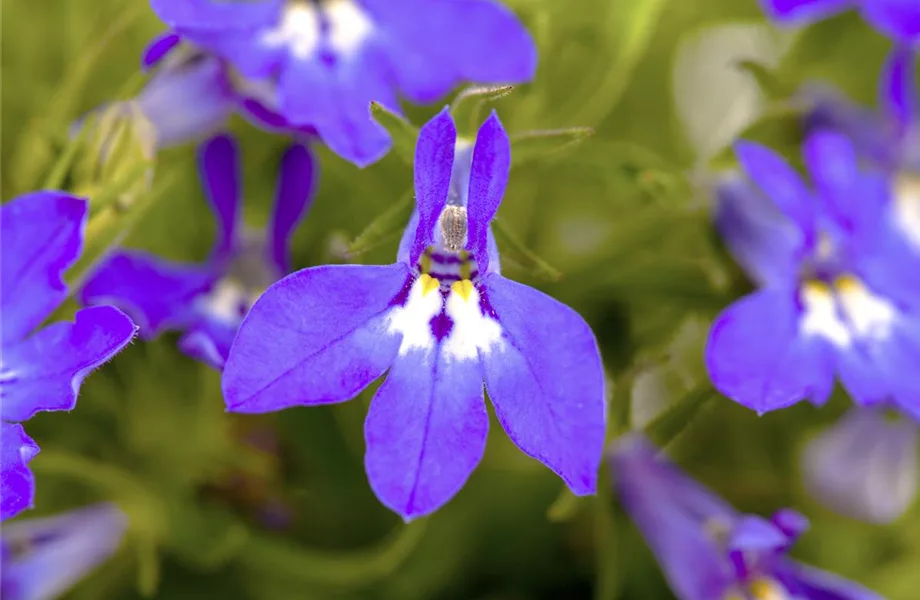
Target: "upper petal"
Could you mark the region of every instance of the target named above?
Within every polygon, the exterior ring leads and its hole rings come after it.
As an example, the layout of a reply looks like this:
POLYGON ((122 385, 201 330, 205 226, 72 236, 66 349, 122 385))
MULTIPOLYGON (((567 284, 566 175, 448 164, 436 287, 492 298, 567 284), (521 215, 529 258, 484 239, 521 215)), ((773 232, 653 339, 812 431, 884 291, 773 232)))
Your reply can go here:
POLYGON ((408 260, 409 265, 415 265, 427 246, 432 242, 434 228, 447 202, 453 169, 457 132, 447 106, 421 128, 416 146, 414 165, 414 185, 418 215, 418 224, 410 250, 408 260))
POLYGON ((181 41, 181 37, 177 34, 171 31, 166 31, 154 37, 148 44, 142 54, 141 67, 145 70, 149 69, 156 65, 178 45, 181 41))
POLYGON ((879 104, 897 127, 901 135, 907 134, 910 127, 920 114, 920 102, 917 97, 916 63, 913 49, 905 47, 896 47, 886 60, 880 80, 879 104))
POLYGON ((778 209, 802 230, 805 235, 810 237, 815 227, 815 203, 809 190, 805 185, 801 178, 781 156, 764 146, 749 141, 740 141, 735 144, 735 152, 746 173, 774 204, 778 209))
POLYGON ((760 0, 765 12, 779 22, 802 24, 819 20, 830 16, 845 9, 852 7, 857 0, 760 0))
POLYGON ((0 422, 0 521, 5 521, 32 506, 34 495, 34 477, 27 463, 39 452, 39 447, 25 432, 21 425, 4 422, 0 422))
POLYGON ((888 523, 902 515, 915 499, 918 483, 918 425, 905 419, 895 421, 887 417, 881 410, 856 407, 809 443, 803 455, 803 468, 806 487, 815 498, 837 511, 852 517, 874 523, 888 523))
POLYGON ((80 291, 81 302, 89 305, 112 304, 125 311, 139 326, 141 335, 150 340, 166 328, 183 328, 193 321, 196 315, 195 300, 211 288, 219 276, 219 272, 209 266, 191 265, 163 260, 152 254, 140 251, 126 250, 112 254, 96 271, 80 291))
POLYGON ((483 279, 486 310, 499 322, 502 330, 502 341, 486 352, 480 351, 486 386, 500 422, 514 443, 525 453, 539 460, 556 472, 577 495, 594 494, 605 431, 605 407, 604 372, 595 338, 588 325, 575 311, 538 291, 492 273, 483 279))
POLYGON ((760 285, 787 285, 795 279, 800 262, 800 250, 804 241, 801 232, 787 219, 749 182, 743 178, 729 177, 720 182, 716 190, 717 205, 714 217, 715 225, 735 259, 754 282, 760 285))
POLYGON ((413 349, 396 359, 385 381, 372 401, 365 425, 367 445, 365 463, 370 483, 382 503, 408 520, 431 513, 443 505, 459 491, 483 455, 487 436, 488 418, 483 397, 482 376, 478 360, 455 360, 441 348, 435 350, 413 349))
POLYGON ((85 377, 91 371, 110 359, 129 343, 135 334, 136 328, 132 321, 118 309, 110 306, 98 306, 77 311, 74 322, 55 323, 38 331, 24 341, 3 347, 1 406, 2 419, 8 421, 25 421, 41 410, 71 410, 75 404, 80 385, 85 377))
POLYGON ((272 285, 255 303, 241 325, 224 369, 222 385, 228 409, 237 412, 268 412, 296 405, 338 402, 350 399, 385 371, 397 354, 401 337, 388 332, 386 316, 394 301, 410 280, 408 269, 402 264, 387 266, 327 266, 301 270, 272 285))
POLYGON ((707 369, 715 387, 724 395, 760 413, 788 406, 804 399, 822 402, 830 395, 834 381, 833 357, 827 343, 817 335, 804 336, 795 291, 785 288, 759 290, 737 301, 722 312, 712 325, 705 353, 707 369))
POLYGON ((317 188, 319 173, 318 165, 308 145, 301 143, 294 143, 286 149, 281 162, 269 232, 271 259, 277 269, 279 275, 288 273, 291 269, 289 243, 290 236, 305 214, 317 188))
POLYGON ((218 135, 204 142, 199 148, 198 159, 200 177, 205 194, 211 205, 218 223, 217 237, 212 254, 216 260, 225 260, 236 246, 236 232, 239 219, 238 213, 242 200, 240 177, 240 166, 239 151, 235 140, 228 135, 218 135))
POLYGON ((361 0, 363 4, 380 24, 380 35, 387 48, 391 66, 402 92, 415 103, 429 103, 435 101, 463 81, 482 83, 516 83, 532 80, 538 63, 536 45, 524 26, 512 11, 492 0, 437 1, 411 0, 361 0))
POLYGON ((876 27, 882 31, 898 40, 910 43, 916 42, 920 37, 920 4, 913 0, 857 0, 861 5, 864 17, 876 27))
POLYGON ((126 515, 113 504, 99 504, 46 518, 19 520, 4 526, 4 542, 26 550, 4 564, 3 583, 9 582, 16 591, 15 598, 36 599, 58 598, 95 567, 113 554, 120 544, 128 525, 126 515))
POLYGON ((494 109, 490 116, 479 129, 473 151, 469 185, 468 212, 468 248, 476 258, 481 273, 489 273, 489 254, 487 250, 489 225, 494 217, 501 202, 507 184, 511 163, 511 151, 509 139, 494 109))
POLYGON ((77 259, 81 251, 88 210, 87 201, 62 192, 42 191, 22 195, 0 207, 0 304, 0 340, 4 344, 21 339, 41 323, 67 297, 67 288, 61 276, 77 259))

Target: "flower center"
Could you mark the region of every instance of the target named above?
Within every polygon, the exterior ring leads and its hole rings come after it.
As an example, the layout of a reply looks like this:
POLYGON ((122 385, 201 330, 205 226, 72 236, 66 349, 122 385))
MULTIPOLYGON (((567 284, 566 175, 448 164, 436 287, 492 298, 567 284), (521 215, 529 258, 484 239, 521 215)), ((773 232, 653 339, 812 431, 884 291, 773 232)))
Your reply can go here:
POLYGON ((263 32, 260 38, 261 43, 270 48, 286 47, 293 57, 300 60, 311 59, 318 49, 329 52, 330 58, 334 61, 335 57, 352 55, 362 45, 373 29, 373 25, 367 14, 363 11, 351 0, 330 0, 321 2, 310 0, 290 0, 284 7, 278 24, 273 28, 263 32))
POLYGON ((873 341, 884 339, 888 337, 897 315, 897 309, 891 302, 875 294, 857 278, 851 275, 844 275, 835 279, 831 285, 820 280, 808 280, 803 283, 799 297, 803 307, 803 317, 801 326, 804 333, 823 337, 839 347, 849 347, 855 339, 873 341))
POLYGON ((741 586, 741 589, 736 588, 732 589, 723 596, 723 600, 790 600, 791 597, 783 585, 771 578, 763 577, 756 579, 745 585, 741 586))

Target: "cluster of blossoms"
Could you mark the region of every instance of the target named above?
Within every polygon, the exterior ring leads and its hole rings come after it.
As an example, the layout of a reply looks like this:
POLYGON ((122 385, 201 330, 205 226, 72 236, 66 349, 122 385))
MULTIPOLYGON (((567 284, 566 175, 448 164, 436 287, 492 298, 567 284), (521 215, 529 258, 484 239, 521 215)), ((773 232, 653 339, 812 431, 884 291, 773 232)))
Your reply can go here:
MULTIPOLYGON (((471 140, 459 136, 447 108, 420 128, 414 163, 415 206, 392 265, 326 265, 292 272, 288 243, 313 198, 319 171, 308 144, 321 143, 357 166, 369 165, 390 150, 389 134, 369 115, 371 101, 399 114, 399 99, 431 104, 464 82, 515 83, 531 80, 536 68, 535 44, 513 13, 491 0, 150 0, 154 11, 170 28, 144 51, 143 68, 156 70, 134 102, 153 126, 157 148, 203 139, 199 152, 200 179, 218 224, 213 250, 203 264, 176 263, 136 250, 114 249, 74 294, 83 306, 72 321, 41 326, 71 294, 62 278, 80 255, 90 204, 64 192, 40 191, 3 204, 0 272, 2 421, 1 519, 8 519, 32 506, 35 486, 29 463, 40 449, 21 426, 39 410, 73 410, 82 378, 139 336, 149 341, 167 330, 181 331, 181 351, 221 371, 225 407, 235 413, 260 413, 348 401, 384 375, 365 420, 367 477, 379 500, 407 521, 434 512, 458 493, 484 454, 488 430, 487 391, 499 423, 518 448, 556 473, 576 496, 595 493, 606 431, 605 373, 595 336, 579 314, 548 296, 504 277, 491 224, 502 200, 511 168, 511 141, 494 112, 471 140), (249 230, 242 219, 239 153, 235 141, 221 130, 232 113, 240 113, 259 127, 294 138, 282 158, 272 216, 265 232, 249 230)), ((714 385, 726 396, 763 414, 804 400, 823 405, 838 379, 862 409, 814 444, 808 458, 817 492, 850 499, 873 521, 894 518, 915 492, 900 473, 916 466, 920 387, 910 368, 920 360, 920 153, 912 50, 920 35, 920 5, 902 0, 765 0, 776 19, 799 23, 854 6, 898 43, 883 77, 885 115, 867 115, 839 99, 821 97, 808 116, 804 155, 810 186, 776 152, 744 141, 735 148, 744 173, 726 178, 719 187, 716 225, 759 289, 726 309, 713 325, 705 357, 714 385), (866 499, 849 493, 881 470, 902 486, 891 497, 866 499), (848 457, 868 443, 883 446, 860 463, 848 457), (895 423, 878 412, 895 410, 905 418, 895 423)), ((781 510, 769 520, 742 514, 662 460, 642 437, 620 439, 609 455, 618 494, 660 562, 675 593, 683 600, 809 598, 815 600, 872 600, 875 593, 785 557, 808 521, 795 511, 781 510)), ((114 505, 97 505, 59 516, 8 524, 1 540, 3 598, 52 598, 117 549, 128 522, 114 505)))

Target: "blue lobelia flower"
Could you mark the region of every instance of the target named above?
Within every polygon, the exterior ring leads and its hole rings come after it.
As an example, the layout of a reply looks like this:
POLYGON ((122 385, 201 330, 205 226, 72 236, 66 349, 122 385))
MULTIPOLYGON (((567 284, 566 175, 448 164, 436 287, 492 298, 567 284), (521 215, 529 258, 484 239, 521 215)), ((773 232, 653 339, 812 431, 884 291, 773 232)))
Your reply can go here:
POLYGON ((774 600, 786 598, 800 600, 881 600, 880 596, 856 584, 826 572, 799 563, 785 556, 793 543, 808 527, 807 518, 791 509, 780 510, 770 519, 740 513, 710 490, 693 480, 660 455, 646 439, 635 433, 618 441, 610 453, 610 463, 620 501, 637 526, 655 555, 675 595, 681 600, 774 600))
POLYGON ((875 28, 896 40, 908 43, 920 42, 920 4, 913 0, 760 0, 766 13, 779 23, 801 24, 819 20, 848 9, 858 9, 866 20, 875 28))
POLYGON ((760 145, 739 141, 735 150, 744 168, 759 190, 744 181, 734 181, 722 187, 717 225, 731 250, 761 288, 726 308, 713 323, 706 349, 706 363, 711 378, 718 391, 761 414, 806 399, 820 405, 830 396, 836 375, 858 405, 891 405, 920 420, 920 381, 909 375, 920 357, 920 281, 913 257, 880 225, 890 199, 885 174, 860 170, 852 144, 840 134, 819 131, 805 141, 805 159, 816 188, 810 190, 782 158, 760 145))
POLYGON ((73 410, 82 380, 94 369, 110 359, 133 339, 136 328, 129 318, 110 305, 78 310, 74 322, 60 322, 40 327, 68 296, 68 290, 61 277, 80 255, 89 207, 85 200, 58 191, 40 191, 18 197, 0 207, 0 429, 0 521, 10 518, 33 504, 34 478, 27 464, 40 450, 20 424, 41 410, 73 410))
POLYGON ((81 298, 87 304, 110 303, 122 308, 137 321, 143 338, 151 339, 168 329, 185 332, 178 345, 184 352, 218 369, 222 368, 239 325, 255 298, 271 283, 290 271, 288 244, 290 235, 305 212, 316 183, 315 163, 308 147, 298 144, 290 146, 282 160, 273 213, 266 234, 242 229, 239 213, 241 198, 239 158, 236 143, 228 136, 218 136, 201 145, 199 164, 202 181, 218 222, 217 240, 205 264, 190 264, 167 261, 147 252, 128 250, 117 251, 101 265, 81 291, 81 298))
POLYGON ((854 407, 835 424, 810 441, 805 451, 803 461, 805 486, 811 495, 825 505, 842 514, 871 523, 890 523, 903 514, 916 498, 918 482, 918 437, 920 430, 918 423, 876 408, 854 407))
POLYGON ((416 103, 431 103, 465 80, 480 83, 515 83, 531 80, 536 69, 536 48, 530 36, 512 12, 492 0, 264 0, 230 4, 216 0, 150 0, 154 11, 177 33, 194 44, 228 60, 245 77, 263 91, 255 97, 293 125, 314 127, 332 151, 361 166, 374 162, 387 152, 391 143, 385 130, 370 118, 369 103, 374 100, 393 110, 398 110, 398 93, 416 103))
POLYGON ((99 504, 47 518, 20 520, 5 524, 0 539, 0 595, 5 600, 48 600, 60 597, 93 569, 106 560, 118 549, 127 527, 127 519, 120 509, 110 504, 99 504))
POLYGON ((489 421, 483 399, 484 381, 500 424, 521 450, 552 468, 577 495, 594 493, 605 428, 604 374, 593 332, 577 313, 542 293, 501 276, 498 251, 489 226, 503 195, 510 168, 510 142, 495 113, 481 126, 475 142, 458 138, 453 121, 446 109, 421 128, 415 156, 415 190, 418 206, 402 238, 396 263, 388 266, 323 266, 298 271, 270 287, 251 309, 231 350, 222 381, 228 410, 247 413, 269 412, 297 405, 319 405, 349 400, 389 369, 370 407, 365 426, 367 446, 365 464, 371 486, 382 502, 408 520, 434 511, 458 492, 483 455, 489 421))

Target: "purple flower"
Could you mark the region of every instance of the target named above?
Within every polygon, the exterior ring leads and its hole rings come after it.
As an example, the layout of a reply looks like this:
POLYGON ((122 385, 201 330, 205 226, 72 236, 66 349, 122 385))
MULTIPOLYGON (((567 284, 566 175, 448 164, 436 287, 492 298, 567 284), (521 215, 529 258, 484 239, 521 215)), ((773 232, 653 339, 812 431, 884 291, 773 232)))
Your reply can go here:
POLYGON ((807 519, 792 509, 779 510, 770 520, 740 513, 711 491, 690 478, 658 453, 644 437, 634 434, 620 440, 610 453, 611 465, 620 501, 645 538, 656 557, 675 595, 681 600, 769 600, 783 598, 806 600, 881 600, 880 596, 856 584, 831 574, 793 561, 785 555, 795 541, 808 527, 807 519))
POLYGON ((431 103, 465 80, 481 83, 513 83, 531 80, 536 67, 536 49, 533 41, 513 13, 492 0, 260 0, 242 3, 228 3, 215 0, 150 0, 154 11, 183 38, 228 60, 245 78, 255 81, 264 91, 257 100, 293 125, 314 127, 332 150, 361 167, 381 158, 391 145, 387 133, 370 118, 369 103, 374 100, 393 110, 398 109, 398 93, 416 103, 431 103))
POLYGON ((781 157, 757 144, 742 141, 735 146, 739 160, 757 188, 743 181, 733 180, 721 188, 717 222, 728 246, 761 288, 723 310, 712 326, 706 350, 706 364, 712 381, 721 393, 762 414, 806 399, 821 405, 829 396, 837 376, 858 405, 892 405, 920 420, 920 381, 911 375, 920 358, 920 315, 918 308, 920 281, 914 259, 899 240, 888 235, 883 217, 891 201, 884 173, 860 170, 852 144, 838 133, 821 132, 810 135, 805 144, 805 161, 815 186, 811 190, 781 157))
POLYGON ((858 9, 866 20, 874 27, 894 39, 909 43, 917 42, 920 38, 920 4, 913 0, 761 0, 764 9, 770 17, 781 23, 792 24, 799 24, 817 21, 848 9, 858 9))
POLYGON ((287 149, 282 161, 273 214, 266 234, 248 231, 241 227, 239 212, 241 201, 238 149, 231 137, 218 136, 203 144, 199 156, 201 178, 218 222, 217 239, 208 260, 203 264, 191 264, 168 261, 146 252, 125 250, 114 253, 93 275, 80 294, 86 304, 110 303, 121 307, 139 323, 141 336, 150 340, 169 328, 185 332, 179 343, 184 352, 217 368, 222 368, 239 325, 255 298, 268 286, 290 270, 288 243, 290 235, 305 212, 315 187, 316 175, 313 158, 307 146, 296 144, 287 149))
POLYGON ((27 463, 40 451, 19 423, 29 419, 38 411, 73 410, 82 381, 91 371, 110 359, 133 339, 135 327, 129 318, 113 307, 101 306, 79 310, 73 322, 58 322, 39 328, 67 297, 68 291, 61 277, 80 255, 89 206, 85 200, 57 191, 42 191, 19 196, 0 208, 0 363, 0 520, 7 519, 32 506, 35 481, 27 463))
POLYGON ((542 293, 501 276, 498 252, 490 227, 506 186, 510 165, 510 142, 495 113, 482 125, 475 141, 457 138, 454 122, 445 109, 421 129, 415 156, 415 190, 418 206, 403 236, 396 263, 388 266, 323 266, 299 271, 276 283, 256 302, 240 329, 224 371, 223 390, 229 411, 251 413, 274 411, 297 405, 319 405, 349 400, 388 370, 388 375, 372 401, 365 425, 366 449, 365 464, 371 486, 382 502, 407 520, 433 512, 457 493, 483 455, 489 422, 483 398, 483 381, 502 427, 522 451, 549 466, 579 495, 594 493, 605 428, 604 374, 593 332, 577 313, 542 293))
POLYGON ((112 504, 100 504, 72 511, 56 516, 38 519, 21 520, 5 524, 0 539, 0 557, 2 561, 0 572, 0 595, 6 600, 41 600, 59 597, 92 570, 111 556, 120 544, 127 526, 127 520, 123 512, 112 504))
POLYGON ((842 514, 873 523, 889 523, 901 516, 912 503, 917 493, 918 475, 918 423, 893 415, 887 415, 883 410, 858 408, 852 409, 838 422, 809 443, 804 454, 804 475, 806 487, 813 496, 827 506, 842 514))

